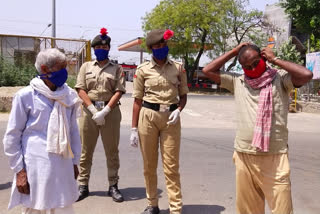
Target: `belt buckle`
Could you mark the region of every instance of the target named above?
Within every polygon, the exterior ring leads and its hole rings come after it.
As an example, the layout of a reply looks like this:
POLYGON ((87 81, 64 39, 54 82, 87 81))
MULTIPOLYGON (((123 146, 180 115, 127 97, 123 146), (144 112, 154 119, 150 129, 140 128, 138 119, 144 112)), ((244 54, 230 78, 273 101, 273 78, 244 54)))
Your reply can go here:
POLYGON ((160 104, 159 111, 160 112, 168 112, 170 110, 170 106, 164 105, 165 104, 160 104))
POLYGON ((95 101, 95 106, 98 110, 102 110, 105 106, 105 101, 95 101))

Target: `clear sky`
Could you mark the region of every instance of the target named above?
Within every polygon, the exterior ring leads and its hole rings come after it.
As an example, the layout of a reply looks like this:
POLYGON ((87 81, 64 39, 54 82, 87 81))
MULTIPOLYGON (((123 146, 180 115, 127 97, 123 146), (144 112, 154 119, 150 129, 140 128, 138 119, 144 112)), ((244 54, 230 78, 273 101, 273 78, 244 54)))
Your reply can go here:
MULTIPOLYGON (((110 56, 114 59, 118 59, 119 62, 127 62, 125 63, 139 62, 139 53, 125 52, 121 52, 117 51, 117 47, 122 44, 137 37, 144 36, 141 27, 142 23, 141 19, 146 13, 151 11, 161 0, 115 0, 111 1, 101 0, 92 0, 88 1, 82 0, 56 0, 56 37, 63 38, 78 38, 91 39, 99 33, 101 27, 106 27, 109 33, 108 35, 112 38, 110 56)), ((48 28, 47 25, 52 22, 52 0, 4 0, 1 2, 0 15, 0 34, 38 35, 47 36, 51 36, 51 27, 48 28)), ((264 11, 265 4, 273 4, 279 0, 250 0, 250 7, 264 11)))

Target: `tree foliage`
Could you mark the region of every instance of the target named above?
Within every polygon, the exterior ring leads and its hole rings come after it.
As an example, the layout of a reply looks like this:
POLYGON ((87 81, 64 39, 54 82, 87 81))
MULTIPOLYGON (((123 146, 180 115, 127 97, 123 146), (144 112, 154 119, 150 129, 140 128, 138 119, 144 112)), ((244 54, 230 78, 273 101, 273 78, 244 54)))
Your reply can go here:
POLYGON ((145 34, 153 29, 170 29, 174 31, 176 35, 171 39, 170 52, 174 58, 183 58, 188 76, 188 82, 192 81, 194 72, 197 68, 201 57, 204 53, 211 57, 223 53, 233 46, 245 41, 251 41, 259 43, 261 39, 258 28, 263 24, 262 19, 262 13, 256 10, 247 11, 245 6, 249 0, 162 0, 151 12, 146 14, 143 18, 143 29, 145 34))
POLYGON ((314 50, 320 50, 319 46, 320 40, 320 1, 318 0, 285 0, 279 3, 292 18, 294 24, 300 32, 303 32, 308 34, 311 38, 311 45, 314 50))
POLYGON ((285 0, 280 3, 281 6, 284 7, 286 12, 292 16, 293 20, 294 23, 301 32, 312 34, 318 38, 320 38, 320 4, 319 0, 285 0))
MULTIPOLYGON (((220 27, 218 28, 220 37, 216 38, 215 44, 219 44, 215 47, 217 47, 218 53, 221 54, 227 51, 243 42, 250 42, 260 46, 267 41, 267 37, 263 30, 266 27, 273 27, 264 21, 263 13, 260 11, 254 9, 248 10, 247 7, 250 1, 246 0, 233 0, 230 5, 227 9, 225 18, 223 16, 223 22, 220 23, 220 27)), ((228 66, 227 71, 236 65, 237 58, 234 58, 233 62, 228 66)))
POLYGON ((171 41, 170 48, 170 52, 175 58, 180 57, 184 59, 186 69, 188 73, 188 80, 191 81, 193 76, 194 71, 197 67, 200 59, 205 50, 205 46, 209 44, 217 36, 217 31, 218 23, 221 22, 227 7, 229 7, 231 0, 162 0, 154 9, 143 18, 143 29, 146 34, 149 30, 162 28, 174 30, 175 34, 171 41))
POLYGON ((310 52, 313 52, 320 51, 320 38, 317 39, 312 33, 310 36, 310 52))

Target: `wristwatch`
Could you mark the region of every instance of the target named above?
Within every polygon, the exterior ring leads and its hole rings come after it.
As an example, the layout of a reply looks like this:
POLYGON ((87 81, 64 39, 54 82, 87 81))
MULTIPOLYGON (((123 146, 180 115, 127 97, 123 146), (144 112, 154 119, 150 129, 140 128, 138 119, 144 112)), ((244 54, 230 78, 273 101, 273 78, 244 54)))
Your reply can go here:
POLYGON ((274 57, 272 61, 272 64, 274 64, 277 59, 280 59, 280 57, 274 57))

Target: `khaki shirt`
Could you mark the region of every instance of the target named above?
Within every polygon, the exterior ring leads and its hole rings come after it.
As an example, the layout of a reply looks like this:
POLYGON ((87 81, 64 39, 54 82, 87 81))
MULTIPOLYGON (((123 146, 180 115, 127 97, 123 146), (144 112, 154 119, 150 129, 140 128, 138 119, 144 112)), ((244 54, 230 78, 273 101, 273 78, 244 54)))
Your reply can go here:
POLYGON ((279 70, 275 78, 272 83, 272 103, 273 107, 270 139, 269 152, 259 152, 256 148, 251 146, 252 142, 258 106, 260 90, 252 89, 244 80, 244 75, 234 74, 221 72, 221 83, 220 87, 228 89, 230 92, 234 93, 235 99, 237 119, 237 129, 234 147, 236 151, 247 153, 263 155, 261 154, 269 154, 286 153, 288 149, 288 138, 287 119, 289 103, 289 93, 294 88, 290 74, 283 70, 279 70))
POLYGON ((136 73, 134 77, 133 88, 133 93, 132 97, 144 100, 151 103, 164 104, 176 104, 180 102, 178 96, 186 95, 189 91, 187 84, 187 79, 186 72, 182 64, 168 59, 162 68, 152 59, 150 62, 143 63, 137 67, 136 73))
POLYGON ((109 62, 101 68, 99 66, 97 61, 93 61, 91 62, 87 62, 82 65, 80 69, 75 87, 76 88, 85 90, 89 97, 93 101, 109 101, 116 91, 121 91, 124 93, 126 92, 125 87, 125 76, 122 67, 115 63, 109 62))

